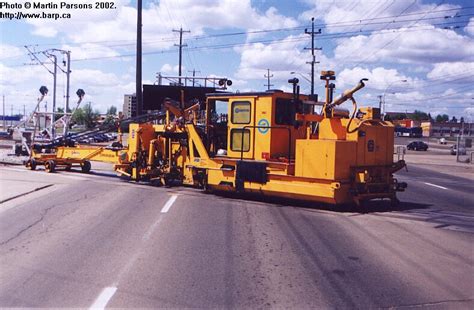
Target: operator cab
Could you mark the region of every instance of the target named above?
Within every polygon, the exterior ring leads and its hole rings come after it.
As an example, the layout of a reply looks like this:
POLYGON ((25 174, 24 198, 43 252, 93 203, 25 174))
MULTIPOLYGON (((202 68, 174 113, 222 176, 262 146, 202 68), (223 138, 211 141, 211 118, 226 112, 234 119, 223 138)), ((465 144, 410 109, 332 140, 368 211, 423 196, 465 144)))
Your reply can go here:
POLYGON ((206 130, 209 138, 207 148, 212 157, 220 157, 243 159, 281 161, 288 162, 294 157, 295 149, 295 140, 305 137, 306 131, 295 122, 295 116, 297 112, 297 105, 293 94, 274 90, 269 92, 212 94, 207 94, 207 119, 206 130))

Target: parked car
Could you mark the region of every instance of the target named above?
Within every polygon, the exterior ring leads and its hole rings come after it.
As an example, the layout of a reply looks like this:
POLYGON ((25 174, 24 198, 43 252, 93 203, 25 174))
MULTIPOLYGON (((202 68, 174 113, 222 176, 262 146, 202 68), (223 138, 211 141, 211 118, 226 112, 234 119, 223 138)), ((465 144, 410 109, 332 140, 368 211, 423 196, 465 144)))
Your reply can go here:
MULTIPOLYGON (((455 143, 453 146, 452 144, 450 151, 451 155, 456 155, 457 153, 457 146, 455 143)), ((466 148, 462 146, 459 149, 459 155, 466 155, 467 153, 466 148)))
POLYGON ((9 139, 13 136, 9 133, 10 132, 5 131, 0 131, 0 138, 9 139))
POLYGON ((428 149, 428 144, 422 141, 412 141, 407 145, 407 149, 409 150, 422 151, 427 151, 428 149))
POLYGON ((104 135, 102 134, 98 134, 93 137, 94 142, 108 142, 108 138, 104 135))

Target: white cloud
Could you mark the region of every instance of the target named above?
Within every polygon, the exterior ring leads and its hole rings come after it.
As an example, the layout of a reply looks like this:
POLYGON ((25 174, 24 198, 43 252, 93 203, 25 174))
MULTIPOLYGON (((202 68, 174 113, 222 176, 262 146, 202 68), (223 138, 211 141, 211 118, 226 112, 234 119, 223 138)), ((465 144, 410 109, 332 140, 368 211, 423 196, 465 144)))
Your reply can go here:
POLYGON ((337 79, 337 85, 341 88, 354 86, 363 78, 369 79, 366 83, 367 87, 375 90, 382 91, 387 90, 388 86, 392 89, 401 89, 414 86, 419 81, 400 73, 395 69, 387 69, 382 67, 378 67, 371 70, 363 68, 357 67, 352 69, 345 69, 338 74, 337 79))
POLYGON ((71 51, 71 56, 73 60, 78 60, 85 59, 109 57, 112 59, 116 56, 121 55, 117 51, 109 47, 92 43, 86 43, 78 46, 67 45, 63 45, 61 48, 62 50, 71 51))
POLYGON ((1 57, 0 60, 5 60, 20 57, 24 55, 24 49, 21 49, 15 46, 6 44, 0 44, 0 53, 1 57))
MULTIPOLYGON (((179 71, 179 66, 177 65, 173 66, 170 64, 167 63, 163 65, 160 70, 161 73, 168 74, 177 75, 179 71)), ((182 67, 182 72, 185 72, 186 70, 186 69, 183 65, 182 67)))
POLYGON ((45 84, 51 80, 51 75, 43 67, 39 66, 31 66, 13 67, 9 67, 1 63, 0 64, 0 86, 9 85, 17 85, 22 83, 35 81, 39 89, 40 83, 45 84))
POLYGON ((369 31, 395 28, 401 25, 414 24, 419 20, 425 23, 436 23, 445 20, 445 15, 455 15, 460 7, 456 5, 448 4, 437 5, 433 3, 429 4, 422 4, 421 1, 405 0, 399 0, 395 1, 306 1, 313 7, 299 16, 300 20, 308 21, 313 17, 324 22, 327 26, 324 31, 330 33, 336 32, 357 31, 369 31))
MULTIPOLYGON (((48 102, 50 110, 53 99, 53 81, 52 76, 43 66, 9 67, 0 62, 0 92, 6 96, 7 105, 11 103, 14 107, 14 110, 19 109, 23 110, 23 105, 25 105, 27 111, 31 111, 36 104, 36 99, 39 95, 39 87, 43 85, 50 90, 44 101, 48 102)), ((85 102, 91 101, 93 105, 94 109, 98 109, 103 112, 111 105, 116 105, 120 110, 123 102, 123 93, 135 92, 135 83, 131 79, 126 80, 118 78, 114 73, 106 72, 95 69, 74 69, 71 74, 70 97, 70 106, 74 106, 77 99, 75 93, 78 88, 84 89, 86 93, 85 102)), ((64 107, 65 103, 64 95, 65 93, 65 79, 62 73, 59 73, 57 84, 57 107, 64 107)))
POLYGON ((92 87, 101 89, 119 84, 120 82, 118 78, 115 74, 111 73, 106 73, 99 70, 87 69, 78 69, 73 71, 71 75, 71 83, 78 85, 88 85, 92 87))
POLYGON ((474 62, 446 62, 435 64, 433 69, 426 76, 431 80, 436 80, 436 82, 450 81, 455 80, 456 84, 465 83, 469 83, 474 84, 474 62))
POLYGON ((468 24, 465 26, 464 31, 471 36, 474 36, 474 17, 471 17, 468 24))
MULTIPOLYGON (((233 0, 208 0, 204 1, 182 0, 163 0, 156 3, 150 3, 143 7, 143 34, 144 50, 168 49, 178 42, 177 35, 172 30, 181 28, 192 30, 191 36, 203 34, 205 29, 224 29, 228 28, 249 29, 263 29, 289 27, 297 26, 297 21, 279 14, 276 8, 272 7, 262 14, 252 7, 250 0, 237 1, 233 0)), ((62 20, 35 19, 27 21, 34 26, 33 34, 48 37, 55 37, 61 32, 76 43, 85 42, 100 42, 118 48, 133 50, 136 37, 136 8, 128 5, 130 1, 126 0, 116 1, 117 10, 68 10, 72 15, 72 19, 62 20)), ((94 1, 80 0, 77 3, 89 3, 94 1)))
MULTIPOLYGON (((234 49, 240 53, 241 61, 236 76, 241 79, 264 79, 263 75, 267 73, 267 69, 270 69, 274 79, 286 79, 290 77, 290 72, 294 71, 305 75, 308 70, 307 62, 311 60, 311 54, 307 51, 303 51, 303 46, 306 42, 307 37, 303 35, 297 36, 290 36, 280 40, 276 40, 271 44, 255 43, 234 49)), ((326 64, 327 58, 317 51, 317 59, 326 64)))
POLYGON ((457 34, 455 31, 436 28, 432 26, 427 26, 426 30, 421 33, 412 31, 402 32, 406 29, 401 29, 396 32, 386 30, 373 33, 367 36, 361 35, 339 40, 339 44, 335 50, 335 58, 352 63, 356 62, 369 63, 384 61, 388 61, 402 63, 431 63, 451 61, 467 61, 474 60, 474 55, 471 50, 474 50, 474 43, 471 38, 457 34))

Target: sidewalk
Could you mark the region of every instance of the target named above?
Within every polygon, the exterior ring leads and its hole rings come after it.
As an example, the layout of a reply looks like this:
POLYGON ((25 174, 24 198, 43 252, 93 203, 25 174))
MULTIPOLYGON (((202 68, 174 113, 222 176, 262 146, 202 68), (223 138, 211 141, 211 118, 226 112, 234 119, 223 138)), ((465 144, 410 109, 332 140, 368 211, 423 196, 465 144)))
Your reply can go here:
POLYGON ((16 156, 13 154, 11 149, 0 149, 0 164, 20 165, 24 165, 24 163, 28 160, 29 156, 16 156))
MULTIPOLYGON (((451 155, 429 154, 422 152, 414 154, 405 154, 404 158, 409 170, 410 165, 415 165, 427 169, 433 170, 442 173, 446 174, 459 176, 467 179, 474 180, 474 164, 470 163, 464 163, 456 162, 456 156, 451 155)), ((397 156, 395 155, 393 160, 397 160, 397 156)))

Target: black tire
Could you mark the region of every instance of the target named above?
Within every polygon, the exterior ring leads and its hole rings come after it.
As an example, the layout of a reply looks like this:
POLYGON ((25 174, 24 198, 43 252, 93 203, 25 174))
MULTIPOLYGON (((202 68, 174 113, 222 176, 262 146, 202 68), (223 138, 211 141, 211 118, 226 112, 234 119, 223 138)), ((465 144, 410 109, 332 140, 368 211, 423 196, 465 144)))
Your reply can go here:
POLYGON ((26 162, 25 167, 30 170, 35 170, 37 165, 36 160, 32 158, 33 159, 30 159, 26 162))
POLYGON ((392 209, 395 209, 399 207, 400 205, 400 200, 396 197, 394 197, 390 199, 390 204, 392 209))
POLYGON ((81 171, 84 173, 89 173, 91 169, 91 165, 90 161, 84 161, 81 165, 81 171))
POLYGON ((47 173, 51 173, 55 172, 56 165, 54 161, 52 160, 48 160, 47 162, 46 160, 45 166, 45 170, 47 173))

